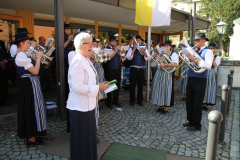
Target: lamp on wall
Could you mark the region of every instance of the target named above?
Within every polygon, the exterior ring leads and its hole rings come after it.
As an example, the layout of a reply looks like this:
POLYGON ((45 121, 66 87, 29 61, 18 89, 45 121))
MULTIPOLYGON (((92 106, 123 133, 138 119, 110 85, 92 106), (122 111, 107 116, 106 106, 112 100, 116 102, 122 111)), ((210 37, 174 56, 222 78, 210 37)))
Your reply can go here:
MULTIPOLYGON (((220 49, 221 49, 222 37, 223 33, 224 35, 226 30, 227 24, 221 20, 216 26, 219 36, 220 34, 219 48, 220 49)), ((220 52, 220 57, 222 54, 220 50, 220 52)))

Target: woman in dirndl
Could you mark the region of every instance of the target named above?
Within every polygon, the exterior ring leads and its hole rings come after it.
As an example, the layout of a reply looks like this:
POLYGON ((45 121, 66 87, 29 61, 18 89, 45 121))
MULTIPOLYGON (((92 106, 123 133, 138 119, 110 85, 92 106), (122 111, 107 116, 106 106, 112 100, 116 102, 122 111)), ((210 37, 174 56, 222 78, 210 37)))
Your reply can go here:
MULTIPOLYGON (((210 105, 212 106, 216 104, 216 89, 217 85, 216 83, 217 75, 215 69, 220 65, 221 59, 220 61, 220 56, 216 54, 213 59, 212 67, 209 71, 208 69, 207 85, 206 86, 204 99, 203 104, 203 109, 208 110, 210 105)), ((208 48, 209 48, 213 51, 213 55, 216 51, 216 45, 214 43, 210 43, 208 48)))
POLYGON ((151 103, 156 105, 159 106, 157 112, 160 112, 164 114, 168 112, 169 108, 170 107, 174 105, 174 72, 170 73, 165 72, 162 68, 167 67, 177 67, 178 63, 178 56, 176 52, 172 51, 171 50, 172 42, 170 41, 166 41, 163 44, 167 51, 166 55, 171 59, 172 63, 166 64, 160 63, 162 64, 158 64, 159 66, 154 78, 154 81, 152 95, 151 103))
POLYGON ((179 88, 179 92, 185 93, 184 94, 183 100, 186 100, 186 88, 188 80, 188 70, 189 68, 187 64, 184 64, 182 68, 181 74, 180 77, 179 88))
POLYGON ((30 46, 30 42, 33 38, 28 37, 27 33, 22 34, 16 34, 15 37, 15 42, 14 42, 17 46, 17 53, 14 57, 14 62, 17 72, 21 77, 20 83, 18 86, 18 105, 17 109, 18 119, 18 135, 20 139, 26 138, 26 145, 36 145, 41 143, 41 139, 37 138, 37 136, 44 136, 46 133, 47 126, 46 111, 43 97, 40 83, 38 75, 39 70, 40 66, 40 61, 43 55, 41 51, 36 54, 36 60, 35 64, 26 54, 30 46))
MULTIPOLYGON (((96 63, 95 61, 94 66, 97 72, 98 78, 98 82, 101 83, 105 81, 104 72, 104 70, 101 62, 99 61, 97 62, 96 63)), ((94 37, 93 40, 93 48, 98 48, 98 45, 99 41, 97 41, 94 37)), ((106 99, 107 98, 107 94, 103 91, 100 91, 101 95, 102 95, 102 99, 106 99)))

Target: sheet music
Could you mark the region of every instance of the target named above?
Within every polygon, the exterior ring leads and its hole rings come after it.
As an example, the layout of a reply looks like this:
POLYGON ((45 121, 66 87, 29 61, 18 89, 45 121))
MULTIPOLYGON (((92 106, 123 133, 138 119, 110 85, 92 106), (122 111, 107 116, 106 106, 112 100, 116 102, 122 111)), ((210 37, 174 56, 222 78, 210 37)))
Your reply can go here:
POLYGON ((105 49, 104 53, 105 55, 109 54, 109 56, 113 54, 114 51, 111 49, 105 49))
POLYGON ((103 91, 106 93, 108 93, 113 91, 119 88, 117 86, 114 82, 113 85, 112 83, 109 87, 108 86, 106 90, 103 91))
POLYGON ((129 46, 121 46, 121 50, 127 51, 129 48, 129 46))
POLYGON ((95 48, 92 48, 95 53, 99 55, 100 50, 99 46, 98 48, 94 47, 95 48))
POLYGON ((48 52, 46 54, 47 56, 51 56, 52 53, 55 49, 56 48, 52 46, 48 52))
POLYGON ((45 47, 51 46, 54 40, 53 38, 49 38, 45 44, 45 47))
POLYGON ((162 48, 158 48, 158 52, 161 54, 167 53, 166 47, 160 47, 162 48))

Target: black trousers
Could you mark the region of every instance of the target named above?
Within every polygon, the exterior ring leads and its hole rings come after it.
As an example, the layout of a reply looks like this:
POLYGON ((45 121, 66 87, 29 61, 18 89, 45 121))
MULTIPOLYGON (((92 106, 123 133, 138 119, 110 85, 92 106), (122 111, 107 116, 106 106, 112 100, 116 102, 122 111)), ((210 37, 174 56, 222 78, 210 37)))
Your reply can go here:
POLYGON ((143 98, 143 93, 144 77, 144 68, 139 68, 131 67, 130 70, 130 102, 135 102, 135 90, 136 84, 138 84, 137 101, 138 103, 142 102, 143 98))
MULTIPOLYGON (((65 99, 67 102, 69 91, 68 76, 68 67, 69 69, 68 59, 64 59, 64 63, 66 64, 64 64, 65 78, 64 76, 65 80, 65 99)), ((67 133, 70 133, 70 122, 69 111, 70 110, 66 109, 67 123, 67 133)))
POLYGON ((46 89, 51 90, 51 81, 52 83, 51 76, 51 65, 46 69, 43 64, 40 64, 40 68, 39 73, 40 80, 42 91, 44 88, 43 79, 43 75, 45 75, 45 83, 46 89))
POLYGON ((186 100, 187 118, 187 119, 191 125, 195 127, 197 129, 201 129, 202 110, 202 106, 204 98, 207 79, 205 78, 203 78, 189 77, 186 89, 186 96, 187 96, 186 100))
POLYGON ((96 125, 95 112, 95 108, 91 111, 84 112, 73 110, 69 110, 71 121, 70 144, 70 159, 73 160, 97 160, 97 132, 96 125))
POLYGON ((107 71, 107 80, 110 81, 111 81, 115 79, 117 80, 116 86, 117 84, 118 89, 113 91, 114 92, 107 93, 107 104, 118 103, 119 99, 120 81, 121 83, 121 68, 117 69, 112 69, 108 68, 107 71), (112 95, 113 93, 113 97, 112 99, 112 95))
POLYGON ((0 68, 0 105, 6 102, 8 94, 8 74, 7 69, 1 69, 1 66, 0 68))

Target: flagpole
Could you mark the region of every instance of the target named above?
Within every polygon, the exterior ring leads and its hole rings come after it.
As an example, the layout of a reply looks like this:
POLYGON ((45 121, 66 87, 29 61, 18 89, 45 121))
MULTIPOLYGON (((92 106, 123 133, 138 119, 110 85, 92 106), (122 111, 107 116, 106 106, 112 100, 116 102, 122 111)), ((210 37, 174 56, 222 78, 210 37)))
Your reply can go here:
MULTIPOLYGON (((149 94, 150 80, 150 61, 151 60, 147 61, 147 86, 146 97, 146 101, 149 102, 150 95, 149 94)), ((151 26, 148 26, 148 36, 147 40, 148 44, 147 43, 148 46, 148 50, 150 55, 151 47, 151 26)))

